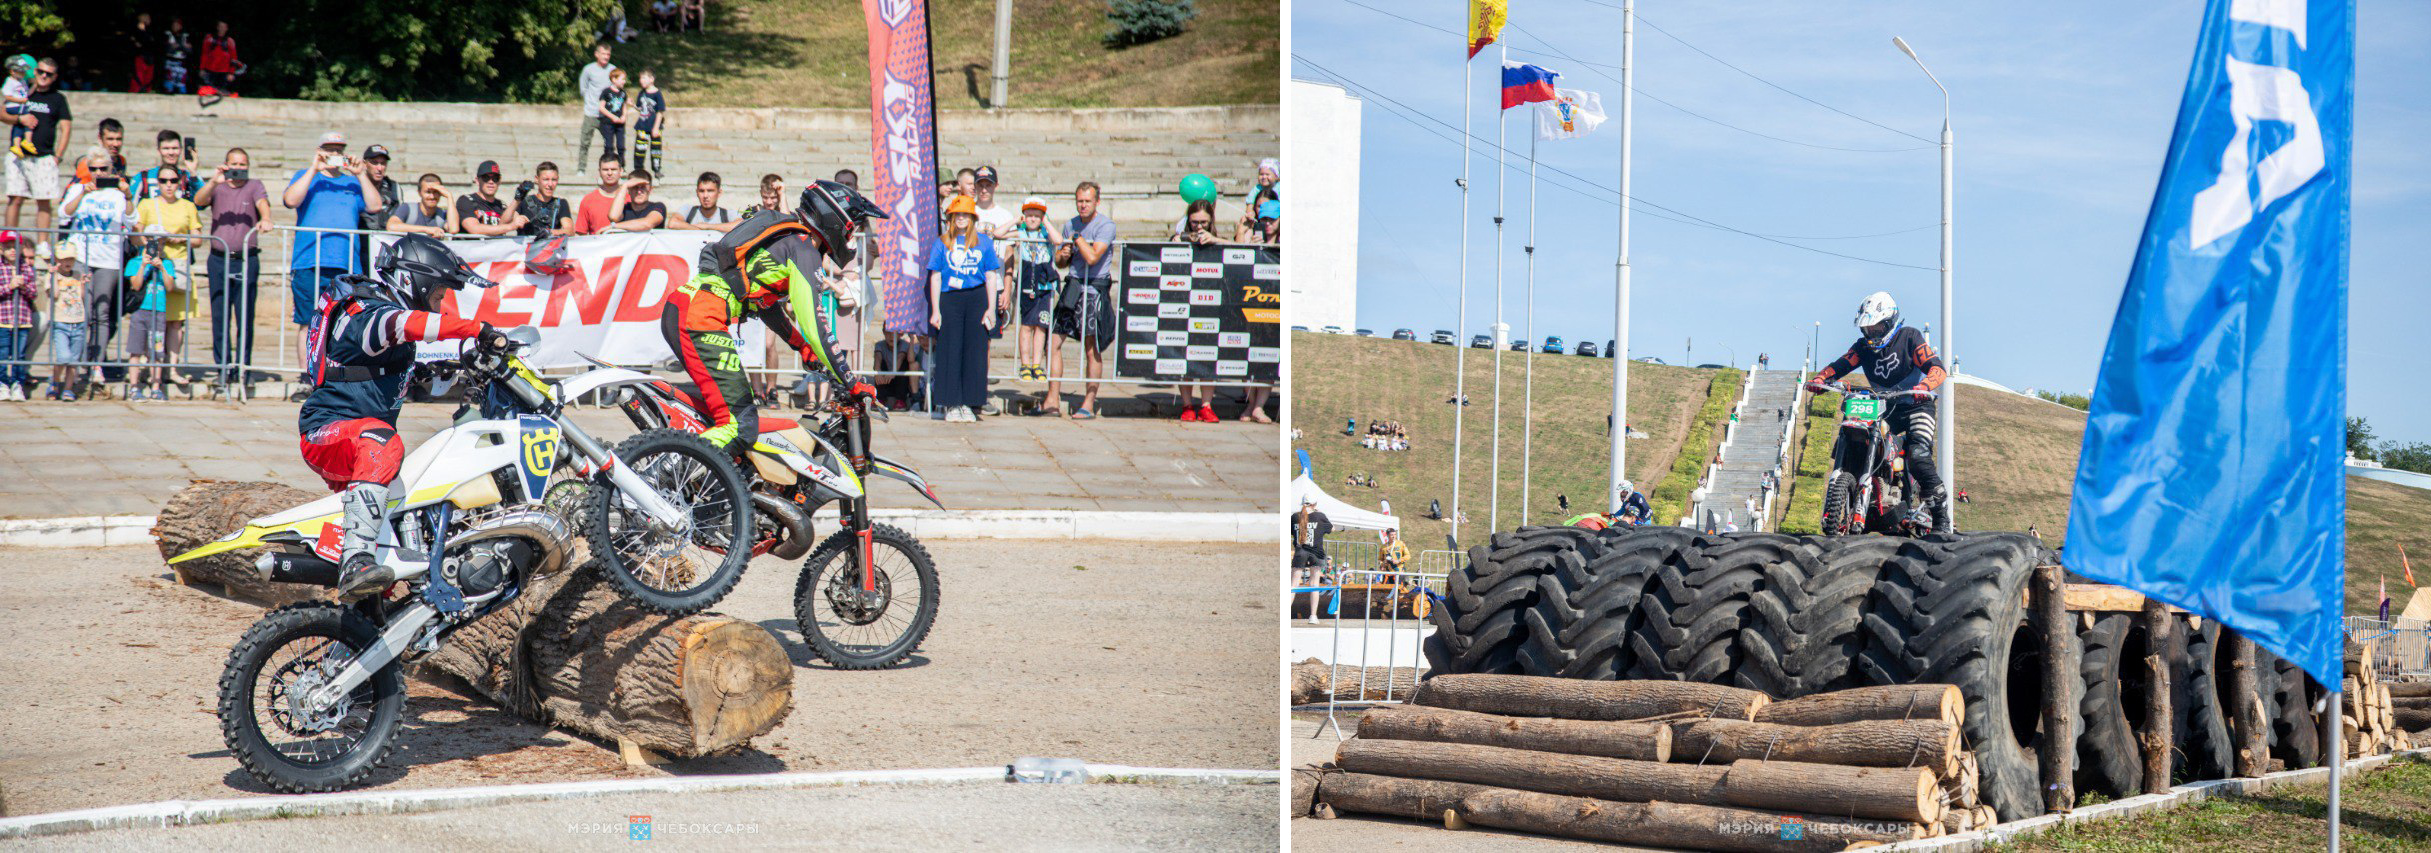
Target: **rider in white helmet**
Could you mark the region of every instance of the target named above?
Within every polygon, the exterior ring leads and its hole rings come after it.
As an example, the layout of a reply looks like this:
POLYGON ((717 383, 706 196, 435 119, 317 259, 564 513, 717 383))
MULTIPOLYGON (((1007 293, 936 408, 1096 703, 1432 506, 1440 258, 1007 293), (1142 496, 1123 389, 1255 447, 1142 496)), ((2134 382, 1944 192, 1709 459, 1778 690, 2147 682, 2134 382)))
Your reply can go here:
POLYGON ((1948 378, 1942 362, 1921 331, 1903 324, 1896 304, 1887 292, 1875 292, 1861 303, 1854 319, 1861 336, 1845 355, 1821 368, 1808 384, 1809 391, 1820 391, 1836 377, 1862 369, 1872 387, 1887 394, 1913 392, 1889 398, 1888 423, 1894 431, 1905 434, 1906 468, 1924 491, 1936 532, 1948 532, 1952 528, 1947 490, 1934 459, 1934 440, 1937 426, 1930 394, 1948 378))

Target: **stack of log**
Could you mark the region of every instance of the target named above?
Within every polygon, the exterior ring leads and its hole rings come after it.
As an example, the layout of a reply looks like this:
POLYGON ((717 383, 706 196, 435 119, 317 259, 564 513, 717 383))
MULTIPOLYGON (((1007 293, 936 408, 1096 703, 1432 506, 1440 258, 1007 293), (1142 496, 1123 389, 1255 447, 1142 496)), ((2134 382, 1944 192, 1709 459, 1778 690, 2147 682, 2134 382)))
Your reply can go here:
POLYGON ((2396 728, 2406 734, 2411 745, 2431 745, 2431 682, 2411 682, 2407 683, 2386 683, 2382 685, 2396 728))
POLYGON ((1841 850, 1967 831, 1994 823, 1990 807, 1978 801, 1974 757, 1961 747, 1962 698, 1955 686, 1927 685, 1862 688, 1776 703, 1762 693, 1732 687, 1677 681, 1594 681, 1502 675, 1439 675, 1423 684, 1410 704, 1369 709, 1327 769, 1294 775, 1295 815, 1357 812, 1438 821, 1453 829, 1474 825, 1625 844, 1708 850, 1841 850))
MULTIPOLYGON (((2343 690, 2341 713, 2342 734, 2348 758, 2381 754, 2414 747, 2408 731, 2431 727, 2431 698, 2409 698, 2402 720, 2390 684, 2380 681, 2376 668, 2372 664, 2377 649, 2374 641, 2349 642, 2345 648, 2343 690)), ((2414 686, 2408 685, 2408 692, 2415 692, 2414 686)))

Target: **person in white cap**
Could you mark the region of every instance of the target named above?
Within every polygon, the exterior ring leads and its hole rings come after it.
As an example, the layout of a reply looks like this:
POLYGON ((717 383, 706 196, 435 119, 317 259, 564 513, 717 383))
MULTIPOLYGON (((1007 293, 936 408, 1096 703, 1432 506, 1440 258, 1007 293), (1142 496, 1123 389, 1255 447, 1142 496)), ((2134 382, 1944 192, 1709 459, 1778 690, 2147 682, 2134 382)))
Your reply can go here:
POLYGON ((1021 204, 1021 215, 1013 227, 1010 239, 1015 242, 1014 255, 1019 264, 1015 281, 1018 314, 1017 353, 1020 360, 1019 380, 1045 380, 1046 372, 1044 366, 1057 280, 1052 260, 1055 248, 1063 242, 1062 236, 1048 219, 1046 201, 1038 196, 1030 196, 1021 204))
MULTIPOLYGON (((364 213, 380 196, 372 183, 362 160, 346 156, 346 136, 333 130, 322 135, 309 167, 292 175, 282 194, 282 205, 297 211, 297 227, 312 229, 356 229, 364 213)), ((338 276, 360 271, 355 234, 303 230, 296 235, 290 267, 291 320, 298 328, 309 326, 316 313, 324 289, 335 289, 338 276)), ((303 354, 304 336, 297 335, 293 364, 307 364, 303 354)))

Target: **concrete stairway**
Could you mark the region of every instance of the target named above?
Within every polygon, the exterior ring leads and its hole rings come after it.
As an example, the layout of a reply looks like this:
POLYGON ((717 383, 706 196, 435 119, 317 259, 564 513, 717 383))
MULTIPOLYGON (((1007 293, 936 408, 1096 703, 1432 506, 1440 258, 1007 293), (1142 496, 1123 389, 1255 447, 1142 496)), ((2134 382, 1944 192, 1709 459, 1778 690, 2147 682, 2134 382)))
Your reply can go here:
POLYGON ((1799 370, 1766 370, 1753 372, 1753 379, 1737 409, 1738 421, 1723 448, 1723 462, 1715 468, 1694 511, 1694 524, 1702 527, 1709 511, 1717 521, 1727 512, 1744 532, 1757 529, 1748 519, 1746 500, 1755 497, 1761 510, 1763 504, 1762 483, 1764 473, 1779 464, 1779 447, 1794 421, 1801 394, 1799 370))

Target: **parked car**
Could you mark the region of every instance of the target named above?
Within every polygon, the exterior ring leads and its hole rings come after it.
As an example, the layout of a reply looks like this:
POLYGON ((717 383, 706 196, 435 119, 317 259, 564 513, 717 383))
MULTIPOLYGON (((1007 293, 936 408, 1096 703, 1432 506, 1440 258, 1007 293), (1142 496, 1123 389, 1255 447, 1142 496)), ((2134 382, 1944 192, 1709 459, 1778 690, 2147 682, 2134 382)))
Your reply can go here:
POLYGON ((1372 338, 1377 336, 1372 329, 1361 328, 1355 330, 1355 335, 1362 337, 1367 337, 1372 338))
POLYGON ((1306 332, 1310 331, 1309 327, 1302 325, 1291 325, 1291 331, 1300 332, 1306 332))
POLYGON ((1527 350, 1529 342, 1524 339, 1518 339, 1510 342, 1508 349, 1512 351, 1518 351, 1523 352, 1527 350))
POLYGON ((1493 349, 1493 344, 1490 336, 1481 334, 1473 337, 1470 344, 1471 348, 1486 349, 1493 349))
POLYGON ((1320 332, 1328 334, 1344 334, 1345 330, 1341 327, 1337 325, 1327 325, 1320 328, 1320 332))
POLYGON ((1401 328, 1394 331, 1391 336, 1393 340, 1404 341, 1416 341, 1415 335, 1413 330, 1406 328, 1401 328))
POLYGON ((1430 339, 1432 343, 1446 345, 1451 345, 1456 343, 1456 337, 1450 330, 1435 330, 1432 334, 1430 339))
POLYGON ((1707 363, 1703 364, 1697 365, 1697 369, 1725 369, 1726 366, 1718 363, 1707 363))
POLYGON ((1575 354, 1579 356, 1590 357, 1596 357, 1600 354, 1597 347, 1592 341, 1581 341, 1576 345, 1575 354))
POLYGON ((1540 351, 1545 354, 1563 354, 1565 350, 1565 342, 1560 336, 1550 336, 1544 342, 1540 351))
POLYGON ((1604 358, 1615 358, 1619 355, 1618 350, 1617 343, 1609 338, 1603 349, 1604 358))
POLYGON ((1668 364, 1664 360, 1658 357, 1650 356, 1634 359, 1634 361, 1651 364, 1662 365, 1668 364))

